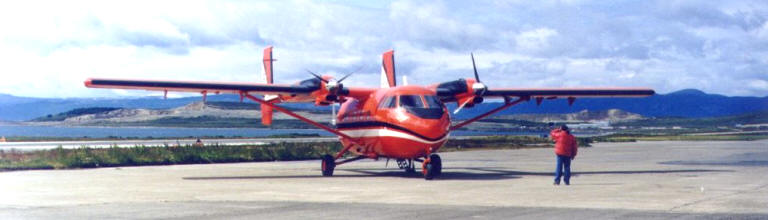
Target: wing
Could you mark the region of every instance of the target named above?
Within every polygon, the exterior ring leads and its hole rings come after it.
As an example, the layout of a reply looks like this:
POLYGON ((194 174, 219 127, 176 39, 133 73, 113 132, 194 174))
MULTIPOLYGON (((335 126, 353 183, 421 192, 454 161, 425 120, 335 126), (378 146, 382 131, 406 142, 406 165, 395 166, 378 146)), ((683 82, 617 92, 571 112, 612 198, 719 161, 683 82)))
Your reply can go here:
POLYGON ((570 97, 576 98, 581 97, 643 97, 655 94, 654 90, 647 88, 517 88, 513 89, 490 89, 481 94, 484 97, 517 97, 540 98, 547 98, 570 97))
POLYGON ((569 105, 572 105, 577 98, 602 97, 645 97, 655 94, 654 90, 647 88, 633 88, 629 87, 609 88, 513 88, 491 89, 473 79, 458 79, 460 80, 451 81, 433 85, 437 95, 444 101, 456 101, 459 107, 454 111, 454 115, 466 106, 470 107, 483 102, 484 98, 505 98, 504 104, 494 109, 458 124, 451 127, 451 130, 455 130, 475 121, 483 118, 500 111, 510 106, 534 99, 538 105, 545 99, 567 98, 569 105), (513 101, 510 99, 514 97, 518 98, 513 101))
POLYGON ((149 80, 133 80, 93 78, 85 81, 85 86, 89 88, 103 88, 130 89, 160 91, 195 92, 202 93, 230 93, 234 94, 247 93, 256 93, 263 94, 284 95, 309 94, 321 88, 319 80, 305 80, 296 85, 284 85, 251 83, 236 83, 214 82, 186 81, 171 81, 149 80))

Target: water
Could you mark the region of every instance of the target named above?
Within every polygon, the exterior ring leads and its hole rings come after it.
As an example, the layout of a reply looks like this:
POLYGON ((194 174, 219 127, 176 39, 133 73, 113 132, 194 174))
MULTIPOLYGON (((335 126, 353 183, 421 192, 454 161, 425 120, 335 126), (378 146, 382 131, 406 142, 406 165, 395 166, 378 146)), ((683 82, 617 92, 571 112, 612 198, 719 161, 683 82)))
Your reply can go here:
MULTIPOLYGON (((332 133, 319 129, 277 129, 255 128, 178 128, 156 127, 78 127, 56 126, 36 126, 14 125, 0 125, 0 136, 10 137, 13 136, 36 137, 68 137, 72 138, 81 137, 99 138, 118 137, 136 137, 141 138, 152 137, 156 138, 160 137, 164 138, 171 137, 199 137, 206 136, 213 137, 217 136, 230 137, 262 137, 274 135, 293 134, 317 134, 321 136, 333 136, 332 133)), ((482 131, 453 131, 450 136, 470 136, 493 135, 532 135, 537 136, 541 133, 531 132, 504 132, 482 131)))
POLYGON ((0 128, 0 136, 53 137, 87 137, 96 138, 119 137, 137 137, 141 138, 150 137, 198 137, 202 136, 247 137, 261 137, 273 135, 288 134, 294 133, 301 134, 318 134, 322 136, 331 136, 332 134, 326 131, 317 129, 276 129, 254 128, 178 128, 156 127, 82 127, 50 126, 30 126, 2 125, 0 128))

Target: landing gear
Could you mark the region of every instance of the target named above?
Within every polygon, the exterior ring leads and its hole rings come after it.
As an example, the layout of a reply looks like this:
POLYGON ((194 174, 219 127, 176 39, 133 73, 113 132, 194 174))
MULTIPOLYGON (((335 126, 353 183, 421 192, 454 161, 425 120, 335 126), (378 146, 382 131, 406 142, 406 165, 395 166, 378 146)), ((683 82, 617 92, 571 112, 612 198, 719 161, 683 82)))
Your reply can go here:
POLYGON ((434 163, 433 170, 435 176, 440 176, 442 172, 442 165, 440 156, 436 154, 432 154, 431 156, 430 154, 430 160, 433 165, 434 163))
POLYGON ((442 175, 441 174, 442 166, 441 162, 441 158, 436 154, 431 154, 423 163, 422 172, 426 180, 431 180, 436 176, 442 175))
POLYGON ((400 169, 404 169, 406 173, 413 173, 415 172, 415 168, 414 164, 413 159, 398 159, 397 162, 398 166, 400 169))
POLYGON ((324 155, 322 158, 321 167, 323 177, 324 176, 331 176, 333 175, 333 171, 335 167, 335 160, 332 156, 328 155, 324 155))

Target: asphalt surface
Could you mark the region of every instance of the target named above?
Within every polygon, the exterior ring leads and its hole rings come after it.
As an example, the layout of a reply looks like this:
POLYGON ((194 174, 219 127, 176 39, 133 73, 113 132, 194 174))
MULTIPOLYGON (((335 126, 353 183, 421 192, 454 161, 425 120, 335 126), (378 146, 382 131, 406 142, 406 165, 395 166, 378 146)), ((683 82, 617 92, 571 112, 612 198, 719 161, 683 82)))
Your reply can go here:
POLYGON ((554 167, 554 156, 550 149, 475 151, 443 153, 444 175, 432 181, 426 181, 417 174, 407 174, 393 167, 394 161, 385 168, 385 160, 366 160, 339 166, 333 177, 320 177, 319 161, 308 161, 133 167, 71 170, 17 171, 0 173, 0 219, 170 219, 181 218, 260 219, 560 219, 768 219, 768 140, 747 142, 668 142, 602 143, 590 148, 582 148, 573 164, 574 175, 571 186, 552 186, 552 171, 554 167))

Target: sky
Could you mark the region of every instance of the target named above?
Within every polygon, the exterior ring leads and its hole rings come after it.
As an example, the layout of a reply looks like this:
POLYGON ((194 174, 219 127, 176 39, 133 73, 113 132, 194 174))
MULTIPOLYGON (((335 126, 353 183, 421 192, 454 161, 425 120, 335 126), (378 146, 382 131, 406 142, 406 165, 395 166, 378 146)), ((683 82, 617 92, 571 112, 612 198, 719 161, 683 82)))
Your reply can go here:
POLYGON ((768 1, 685 1, 663 0, 633 1, 589 1, 573 0, 551 1, 330 1, 289 0, 285 1, 2 1, 0 9, 0 93, 33 97, 115 97, 161 95, 156 92, 96 89, 86 89, 82 82, 89 77, 108 78, 257 82, 261 69, 262 49, 268 45, 274 45, 276 83, 291 83, 312 77, 305 70, 337 76, 355 72, 344 84, 348 86, 378 86, 382 52, 394 48, 398 77, 407 75, 409 84, 428 84, 473 77, 470 53, 474 53, 481 80, 491 88, 540 87, 651 87, 661 94, 689 88, 731 96, 768 96, 768 1))

